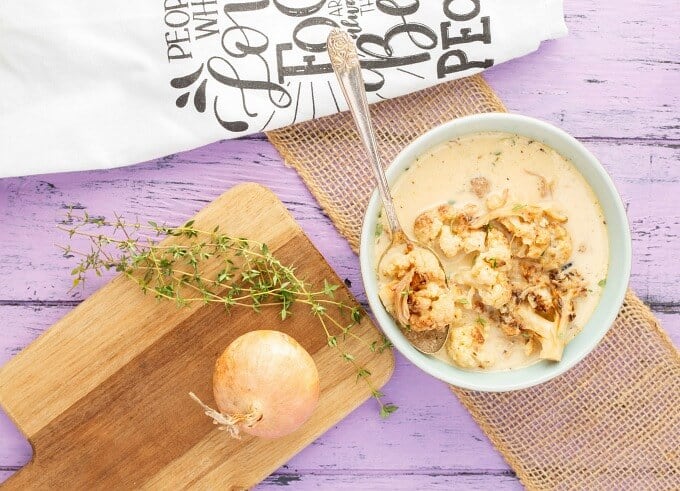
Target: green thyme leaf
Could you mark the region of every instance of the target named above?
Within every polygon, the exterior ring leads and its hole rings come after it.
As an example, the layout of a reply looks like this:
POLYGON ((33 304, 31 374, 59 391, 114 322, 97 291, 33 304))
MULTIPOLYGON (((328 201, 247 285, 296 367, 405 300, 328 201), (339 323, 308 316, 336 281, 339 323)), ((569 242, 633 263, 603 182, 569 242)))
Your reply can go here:
POLYGON ((386 404, 381 407, 380 414, 383 419, 386 419, 392 414, 398 410, 398 406, 397 406, 393 404, 389 403, 387 404, 386 404))

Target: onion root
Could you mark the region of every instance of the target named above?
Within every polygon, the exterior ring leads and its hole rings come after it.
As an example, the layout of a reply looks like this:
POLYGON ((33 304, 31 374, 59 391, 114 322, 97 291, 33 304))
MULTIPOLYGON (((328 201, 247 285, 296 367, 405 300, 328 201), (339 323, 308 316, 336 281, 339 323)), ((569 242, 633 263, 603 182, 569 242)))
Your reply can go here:
POLYGON ((226 415, 210 407, 202 402, 201 399, 192 392, 189 392, 189 396, 201 406, 204 410, 204 414, 212 419, 214 424, 219 425, 219 430, 226 430, 234 439, 241 439, 239 427, 241 425, 251 427, 262 418, 262 413, 253 409, 249 414, 226 415))

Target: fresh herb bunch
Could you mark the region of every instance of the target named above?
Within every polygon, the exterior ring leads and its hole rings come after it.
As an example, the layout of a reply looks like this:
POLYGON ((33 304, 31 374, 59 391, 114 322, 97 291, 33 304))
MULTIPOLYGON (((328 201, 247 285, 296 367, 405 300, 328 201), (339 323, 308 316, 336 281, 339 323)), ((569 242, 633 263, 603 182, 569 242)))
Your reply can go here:
POLYGON ((74 288, 84 283, 89 272, 101 277, 104 271, 115 270, 139 285, 143 292, 153 294, 158 300, 171 300, 180 308, 194 302, 222 304, 227 312, 236 307, 250 308, 259 313, 264 308, 278 308, 282 321, 290 317, 292 306, 297 303, 307 305, 325 333, 328 345, 339 353, 341 358, 355 367, 358 381, 363 380, 380 406, 380 415, 385 418, 398 409, 394 404, 382 402, 384 395, 372 383, 370 371, 358 363, 353 354, 343 349, 344 341, 349 337, 357 339, 375 353, 381 353, 392 346, 383 334, 381 341, 367 341, 352 330, 361 320, 364 314, 361 309, 334 299, 334 293, 338 286, 324 279, 323 289, 318 290, 296 275, 295 268, 281 263, 269 250, 266 244, 221 233, 218 226, 211 231, 198 230, 192 219, 179 227, 171 227, 150 221, 145 224, 138 221, 128 222, 118 215, 110 221, 103 217, 91 216, 85 212, 78 214, 69 208, 66 218, 58 228, 68 233, 69 238, 84 237, 90 242, 90 252, 78 251, 69 245, 60 247, 66 256, 76 256, 80 260, 72 272, 74 288), (207 274, 205 264, 218 260, 222 267, 214 274, 207 274), (172 245, 161 245, 157 242, 164 237, 177 237, 182 240, 172 245), (103 228, 110 229, 108 234, 103 233, 103 228))

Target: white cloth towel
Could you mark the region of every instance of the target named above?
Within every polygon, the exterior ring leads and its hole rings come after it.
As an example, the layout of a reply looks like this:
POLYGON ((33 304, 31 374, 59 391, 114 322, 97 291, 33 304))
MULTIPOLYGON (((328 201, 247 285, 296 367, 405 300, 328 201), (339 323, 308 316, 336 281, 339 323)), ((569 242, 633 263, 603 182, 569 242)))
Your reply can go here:
POLYGON ((346 109, 325 51, 325 37, 334 25, 347 30, 356 41, 371 102, 412 92, 444 81, 476 73, 488 67, 534 51, 542 41, 566 35, 561 0, 177 0, 94 2, 78 0, 34 2, 3 0, 0 21, 0 177, 65 171, 107 168, 131 164, 221 140, 270 130, 346 109))

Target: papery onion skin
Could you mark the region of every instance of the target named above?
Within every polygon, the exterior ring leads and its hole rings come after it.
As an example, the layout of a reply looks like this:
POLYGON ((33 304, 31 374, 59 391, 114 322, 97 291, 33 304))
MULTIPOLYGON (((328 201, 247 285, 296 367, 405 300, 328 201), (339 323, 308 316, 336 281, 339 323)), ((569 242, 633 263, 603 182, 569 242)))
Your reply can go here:
POLYGON ((213 376, 213 391, 218 410, 226 416, 256 414, 255 420, 251 425, 241 424, 238 428, 245 433, 264 438, 276 438, 289 434, 301 426, 311 415, 318 403, 320 388, 318 370, 310 354, 293 338, 282 332, 270 330, 259 330, 246 333, 232 342, 217 360, 213 376))

